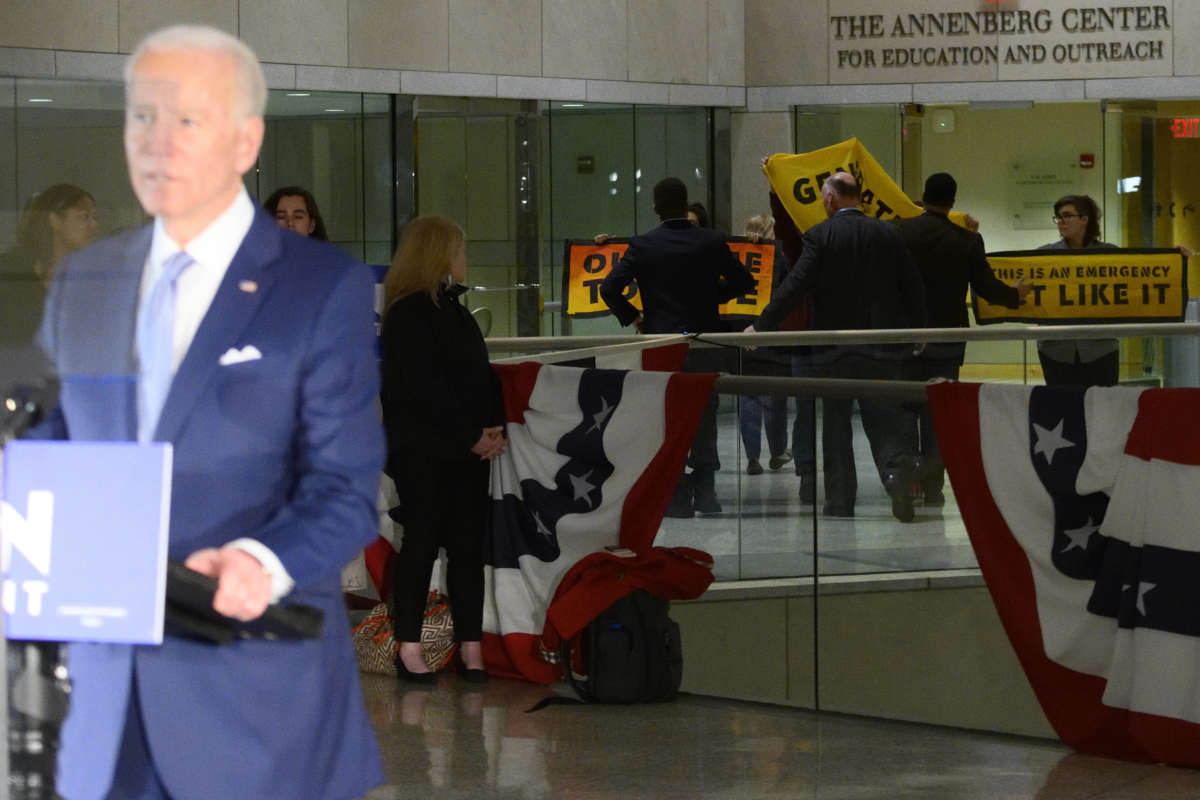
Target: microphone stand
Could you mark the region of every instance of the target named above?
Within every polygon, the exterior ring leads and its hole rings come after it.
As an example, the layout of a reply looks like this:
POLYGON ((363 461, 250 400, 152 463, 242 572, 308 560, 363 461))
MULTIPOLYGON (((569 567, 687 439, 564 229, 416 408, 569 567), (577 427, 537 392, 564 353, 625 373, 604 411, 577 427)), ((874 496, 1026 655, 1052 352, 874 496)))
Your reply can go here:
MULTIPOLYGON (((10 640, 6 638, 6 668, 0 687, 0 696, 4 705, 0 718, 7 721, 7 748, 0 748, 0 754, 7 762, 5 787, 0 787, 0 800, 54 800, 57 759, 62 723, 65 718, 69 701, 70 685, 66 664, 66 648, 59 642, 10 640)), ((3 399, 4 422, 0 427, 0 446, 5 446, 38 421, 42 410, 39 403, 21 391, 15 391, 3 399)))

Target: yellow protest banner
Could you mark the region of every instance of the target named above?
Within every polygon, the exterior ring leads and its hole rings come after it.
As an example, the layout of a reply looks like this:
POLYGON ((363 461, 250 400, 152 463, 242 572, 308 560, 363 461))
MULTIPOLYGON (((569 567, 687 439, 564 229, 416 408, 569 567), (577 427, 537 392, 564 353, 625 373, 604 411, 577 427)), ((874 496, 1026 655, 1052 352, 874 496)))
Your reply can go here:
MULTIPOLYGON (((628 246, 628 238, 612 238, 602 245, 597 245, 589 240, 567 240, 565 244, 564 267, 564 314, 582 318, 602 316, 611 312, 599 295, 599 287, 623 255, 628 246)), ((626 287, 624 294, 636 308, 642 309, 641 299, 637 295, 636 283, 626 287)))
MULTIPOLYGON (((589 240, 567 240, 565 244, 564 267, 564 314, 581 318, 602 316, 611 313, 599 294, 599 286, 619 261, 627 248, 629 239, 613 238, 598 246, 589 240)), ((755 243, 740 237, 727 240, 728 247, 756 277, 756 289, 719 307, 720 316, 728 318, 754 317, 758 315, 769 301, 775 266, 775 247, 773 242, 755 243)), ((642 305, 635 282, 625 289, 625 297, 640 310, 642 305)))
POLYGON ((1023 277, 1032 281, 1032 289, 1018 309, 993 305, 978 297, 973 297, 975 317, 980 324, 1015 321, 1041 323, 1166 322, 1183 320, 1188 296, 1186 258, 1175 249, 1117 249, 1113 250, 1038 250, 989 253, 987 258, 997 277, 1009 284, 1023 277))
POLYGON ((775 265, 776 248, 773 243, 754 243, 740 237, 726 241, 730 250, 755 277, 756 285, 753 292, 735 298, 719 307, 719 314, 724 318, 757 317, 766 306, 770 299, 775 265))
MULTIPOLYGON (((866 215, 881 219, 907 218, 920 215, 924 210, 911 200, 855 137, 828 147, 802 154, 776 154, 767 159, 764 170, 772 187, 800 231, 805 231, 827 218, 821 199, 821 188, 827 178, 839 171, 851 173, 858 181, 862 194, 861 207, 866 215)), ((965 226, 965 215, 953 211, 949 217, 958 224, 965 226)))

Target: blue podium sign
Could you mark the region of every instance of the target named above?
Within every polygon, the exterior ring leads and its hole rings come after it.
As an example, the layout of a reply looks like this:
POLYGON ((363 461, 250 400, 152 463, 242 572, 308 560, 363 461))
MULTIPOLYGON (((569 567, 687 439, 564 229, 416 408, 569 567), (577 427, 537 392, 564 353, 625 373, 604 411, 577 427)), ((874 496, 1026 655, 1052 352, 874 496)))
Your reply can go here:
POLYGON ((172 454, 171 445, 159 443, 15 441, 4 449, 0 510, 0 565, 5 636, 12 639, 160 644, 163 634, 172 454))

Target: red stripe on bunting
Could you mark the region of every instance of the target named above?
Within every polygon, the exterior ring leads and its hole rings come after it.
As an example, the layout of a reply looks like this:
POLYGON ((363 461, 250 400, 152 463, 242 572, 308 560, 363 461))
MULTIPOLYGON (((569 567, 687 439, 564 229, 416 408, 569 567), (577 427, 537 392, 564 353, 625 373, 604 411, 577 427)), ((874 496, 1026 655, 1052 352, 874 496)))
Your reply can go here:
POLYGON ((669 379, 664 399, 665 432, 663 444, 629 491, 622 508, 619 544, 639 553, 651 547, 676 485, 682 474, 695 432, 718 375, 705 373, 675 373, 669 379))
POLYGON ((674 372, 681 371, 688 352, 689 343, 683 342, 678 344, 650 347, 642 351, 642 366, 643 370, 674 372))
POLYGON ((1125 453, 1144 460, 1156 459, 1194 466, 1200 465, 1200 426, 1192 422, 1200 417, 1200 390, 1192 388, 1146 390, 1139 397, 1139 411, 1126 442, 1125 453))
POLYGON ((517 364, 493 364, 492 368, 500 382, 506 419, 508 423, 525 424, 524 413, 529 407, 529 402, 542 364, 535 362, 524 362, 517 364))

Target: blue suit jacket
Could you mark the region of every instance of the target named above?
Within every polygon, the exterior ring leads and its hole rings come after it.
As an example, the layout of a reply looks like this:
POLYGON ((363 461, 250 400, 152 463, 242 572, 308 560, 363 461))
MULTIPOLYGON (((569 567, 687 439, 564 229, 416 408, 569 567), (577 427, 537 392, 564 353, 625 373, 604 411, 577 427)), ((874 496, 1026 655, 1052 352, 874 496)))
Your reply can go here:
MULTIPOLYGON (((71 800, 103 797, 110 786, 125 719, 137 694, 155 769, 175 800, 280 797, 320 800, 356 797, 382 782, 378 751, 363 706, 340 588, 340 568, 376 534, 375 500, 384 451, 376 406, 378 370, 374 353, 373 278, 365 267, 332 247, 283 231, 258 211, 172 383, 154 439, 174 443, 169 557, 180 560, 196 550, 249 535, 273 549, 297 584, 287 601, 311 604, 325 611, 324 638, 297 643, 252 641, 217 647, 169 637, 160 648, 89 644, 71 646, 72 697, 60 761, 59 791, 71 800), (223 352, 255 346, 262 358, 226 366, 218 364, 223 352)), ((137 427, 134 334, 140 277, 152 238, 149 227, 97 243, 63 261, 47 306, 41 340, 63 383, 60 405, 50 422, 50 435, 81 440, 135 440, 137 427)))

